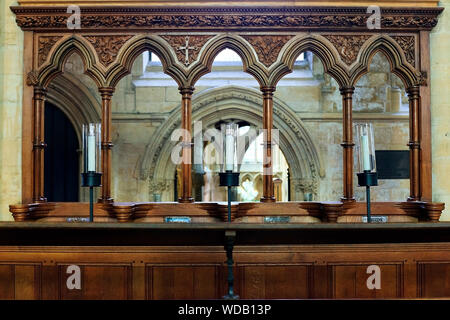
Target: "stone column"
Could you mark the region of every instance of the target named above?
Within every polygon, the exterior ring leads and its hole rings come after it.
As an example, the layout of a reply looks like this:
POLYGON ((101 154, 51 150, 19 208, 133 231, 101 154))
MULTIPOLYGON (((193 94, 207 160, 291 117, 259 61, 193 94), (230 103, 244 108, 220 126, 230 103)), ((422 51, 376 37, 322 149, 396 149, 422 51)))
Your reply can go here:
POLYGON ((342 110, 343 108, 343 142, 340 144, 343 148, 343 197, 340 199, 344 202, 355 202, 353 191, 353 150, 354 144, 353 140, 352 115, 352 96, 354 91, 354 87, 344 87, 340 89, 343 101, 342 110))
POLYGON ((46 88, 36 86, 34 87, 33 106, 33 116, 34 120, 33 125, 33 202, 46 202, 47 199, 44 196, 44 149, 46 145, 44 141, 44 114, 45 100, 47 92, 46 88))
POLYGON ((261 198, 261 202, 275 202, 273 179, 273 170, 272 147, 272 139, 273 117, 273 93, 276 89, 273 87, 260 87, 263 94, 263 120, 264 140, 263 163, 263 197, 261 198))
POLYGON ((182 169, 182 194, 178 201, 181 203, 190 203, 194 201, 192 197, 192 171, 191 173, 192 165, 192 145, 191 141, 192 131, 192 122, 191 118, 192 110, 192 102, 191 100, 194 89, 193 87, 182 87, 179 89, 182 96, 181 111, 181 128, 185 130, 182 138, 183 142, 181 171, 182 169))
POLYGON ((420 158, 420 86, 413 86, 409 88, 408 87, 407 91, 409 99, 409 124, 410 140, 408 144, 410 151, 410 196, 407 201, 421 201, 420 178, 420 166, 419 162, 420 158))
POLYGON ((102 140, 101 143, 101 158, 102 180, 101 196, 98 202, 105 203, 109 203, 113 202, 111 195, 111 179, 112 157, 112 151, 113 145, 111 140, 112 118, 111 100, 114 92, 114 88, 108 87, 104 87, 99 89, 102 99, 102 108, 101 131, 102 140))

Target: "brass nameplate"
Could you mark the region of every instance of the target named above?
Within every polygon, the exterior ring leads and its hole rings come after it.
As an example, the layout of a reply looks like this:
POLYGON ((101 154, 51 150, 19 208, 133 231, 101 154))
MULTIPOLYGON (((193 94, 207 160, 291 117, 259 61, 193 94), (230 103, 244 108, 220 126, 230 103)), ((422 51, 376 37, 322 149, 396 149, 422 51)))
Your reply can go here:
POLYGON ((268 217, 264 217, 264 223, 289 223, 290 221, 290 217, 288 216, 270 216, 268 217))
POLYGON ((79 217, 68 217, 66 220, 66 222, 89 222, 89 218, 79 217))
POLYGON ((177 217, 165 217, 164 219, 165 223, 191 223, 191 218, 189 217, 185 217, 179 216, 181 217, 175 216, 177 217))
MULTIPOLYGON (((388 217, 386 216, 371 216, 371 223, 387 223, 388 221, 388 217)), ((363 216, 362 219, 363 223, 367 223, 367 216, 363 216)))

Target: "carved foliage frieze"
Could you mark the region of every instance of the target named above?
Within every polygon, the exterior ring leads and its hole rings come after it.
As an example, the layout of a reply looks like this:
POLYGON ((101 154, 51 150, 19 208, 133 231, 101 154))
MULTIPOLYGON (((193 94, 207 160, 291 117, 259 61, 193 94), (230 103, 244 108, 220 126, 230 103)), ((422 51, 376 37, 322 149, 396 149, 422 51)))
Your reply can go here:
POLYGON ((199 53, 201 49, 206 42, 214 36, 210 35, 165 35, 161 37, 166 40, 174 50, 176 54, 177 58, 183 65, 188 66, 197 59, 199 53))
POLYGON ((356 61, 359 52, 362 46, 371 36, 369 35, 324 35, 324 37, 328 39, 333 45, 337 50, 342 60, 348 65, 350 65, 356 61))
MULTIPOLYGON (((336 8, 325 13, 317 8, 317 14, 311 14, 309 8, 292 9, 287 12, 281 9, 275 10, 254 9, 250 15, 246 10, 241 9, 242 12, 226 8, 213 8, 204 12, 193 13, 188 10, 182 15, 176 12, 168 13, 164 11, 137 11, 132 14, 122 14, 119 9, 106 9, 100 14, 90 13, 87 8, 81 20, 81 28, 105 29, 135 28, 172 29, 237 28, 262 28, 266 27, 289 28, 321 28, 334 27, 342 29, 356 28, 367 29, 367 15, 364 10, 357 8, 350 10, 336 8)), ((430 9, 429 11, 417 10, 411 14, 394 11, 385 10, 381 19, 381 28, 386 29, 404 28, 425 29, 430 29, 437 25, 439 11, 430 9)), ((66 28, 67 16, 58 11, 45 13, 38 15, 28 13, 24 11, 15 10, 17 23, 21 28, 43 29, 66 28)))
POLYGON ((401 35, 403 36, 392 36, 393 39, 399 44, 403 51, 405 55, 408 62, 413 66, 415 66, 415 37, 413 36, 405 36, 401 35))
POLYGON ((62 36, 40 36, 38 39, 38 67, 40 67, 47 59, 49 53, 51 49, 58 40, 62 38, 62 36))
POLYGON ((254 48, 258 56, 259 61, 265 65, 266 67, 270 67, 277 59, 278 55, 282 48, 294 35, 272 35, 268 36, 254 35, 242 35, 254 48))
POLYGON ((106 68, 116 59, 118 52, 123 45, 133 36, 131 35, 98 35, 100 36, 85 36, 86 39, 92 44, 98 55, 100 61, 106 68))

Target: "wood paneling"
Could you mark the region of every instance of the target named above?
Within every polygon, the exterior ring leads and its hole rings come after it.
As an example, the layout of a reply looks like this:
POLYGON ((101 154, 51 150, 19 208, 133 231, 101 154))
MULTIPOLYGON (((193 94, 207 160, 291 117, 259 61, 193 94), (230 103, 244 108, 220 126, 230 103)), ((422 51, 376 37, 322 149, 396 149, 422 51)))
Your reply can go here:
POLYGON ((435 298, 450 297, 450 262, 421 262, 418 264, 420 285, 419 288, 419 297, 428 298, 435 298))
POLYGON ((367 268, 372 264, 352 264, 332 265, 331 267, 332 277, 331 278, 333 291, 332 298, 344 299, 355 298, 367 298, 374 299, 378 298, 385 299, 402 298, 402 272, 400 264, 381 264, 377 262, 372 265, 379 265, 381 272, 381 289, 369 289, 367 286, 367 279, 372 274, 367 274, 367 268))
MULTIPOLYGON (((219 299, 227 292, 225 254, 222 247, 177 246, 153 247, 148 246, 136 247, 127 246, 83 247, 12 247, 0 246, 0 299, 219 299), (67 290, 67 267, 74 264, 81 268, 81 289, 67 290)), ((423 244, 358 244, 328 245, 237 246, 235 252, 235 291, 242 299, 318 299, 337 298, 341 299, 356 298, 366 299, 405 298, 450 298, 450 243, 427 243, 423 244), (366 273, 369 265, 378 265, 381 270, 381 290, 369 290, 366 284, 370 274, 366 273)))
POLYGON ((132 280, 131 267, 124 265, 102 264, 96 265, 84 264, 77 262, 73 262, 81 268, 81 289, 68 289, 66 283, 69 276, 66 272, 68 265, 59 265, 59 299, 106 299, 123 300, 132 298, 132 280))
POLYGON ((209 266, 188 265, 184 266, 152 266, 147 268, 147 275, 148 283, 147 287, 149 291, 147 297, 154 299, 204 299, 219 298, 218 294, 218 280, 219 270, 218 266, 209 266))
POLYGON ((241 298, 248 299, 306 299, 310 297, 310 291, 311 287, 310 283, 309 268, 307 265, 277 265, 273 266, 269 265, 257 266, 248 265, 242 267, 241 276, 242 285, 243 289, 241 294, 241 298))

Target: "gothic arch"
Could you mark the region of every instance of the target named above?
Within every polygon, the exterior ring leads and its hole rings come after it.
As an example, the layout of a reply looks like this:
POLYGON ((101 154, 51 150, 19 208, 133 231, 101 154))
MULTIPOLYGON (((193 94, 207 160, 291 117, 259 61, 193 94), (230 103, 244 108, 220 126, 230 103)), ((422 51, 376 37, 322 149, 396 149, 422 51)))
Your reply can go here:
MULTIPOLYGON (((314 141, 300 119, 291 111, 287 105, 275 97, 274 102, 274 127, 280 130, 280 147, 290 167, 292 181, 307 181, 314 186, 316 193, 320 178, 324 176, 323 165, 314 141)), ((208 127, 220 120, 233 119, 244 119, 252 125, 261 127, 262 115, 262 99, 259 90, 233 86, 204 90, 193 97, 193 121, 201 120, 204 128, 208 127)), ((147 146, 140 168, 140 179, 149 179, 151 189, 158 185, 167 184, 173 180, 173 174, 175 167, 171 160, 171 152, 176 143, 169 140, 173 130, 180 127, 179 113, 176 108, 169 117, 159 128, 147 146)))
POLYGON ((275 86, 282 77, 292 71, 294 66, 295 61, 300 54, 305 51, 311 51, 321 60, 325 72, 329 74, 336 80, 340 87, 346 87, 350 82, 347 67, 340 60, 338 52, 330 42, 325 38, 319 35, 299 35, 288 42, 284 47, 280 53, 280 61, 273 66, 270 75, 269 82, 271 86, 275 86))
POLYGON ((197 80, 202 76, 210 72, 215 58, 219 52, 227 48, 228 48, 234 51, 240 56, 243 63, 243 70, 253 76, 262 87, 268 85, 268 71, 258 60, 255 52, 252 46, 243 38, 237 35, 226 34, 224 35, 220 35, 208 41, 201 50, 199 57, 199 61, 195 63, 190 71, 190 85, 194 86, 197 80))
POLYGON ((82 125, 87 123, 100 122, 101 116, 101 109, 100 104, 95 97, 82 82, 75 77, 69 74, 62 74, 49 84, 48 89, 47 100, 51 103, 59 108, 64 112, 71 122, 76 132, 80 146, 81 146, 82 132, 82 125))
POLYGON ((58 75, 62 73, 66 60, 73 52, 77 52, 83 61, 84 68, 84 72, 93 79, 97 86, 101 87, 104 83, 104 77, 100 68, 98 68, 98 58, 96 54, 92 49, 92 47, 83 37, 76 35, 71 35, 57 41, 50 51, 46 61, 34 75, 32 75, 33 80, 29 78, 29 83, 33 85, 38 85, 46 88, 52 80, 58 75))
POLYGON ((179 86, 186 86, 188 82, 188 75, 179 64, 175 54, 168 43, 164 41, 161 37, 154 35, 140 35, 132 38, 126 42, 119 52, 115 63, 109 68, 105 78, 108 87, 115 87, 122 78, 131 72, 132 65, 137 57, 143 52, 148 50, 155 54, 160 58, 164 72, 173 78, 179 86))
POLYGON ((358 62, 352 70, 351 73, 351 85, 354 86, 358 81, 360 77, 369 72, 369 68, 372 57, 377 53, 381 52, 385 55, 389 62, 391 67, 391 71, 399 77, 403 82, 406 88, 417 85, 420 85, 421 79, 421 75, 407 60, 403 50, 394 39, 386 35, 379 35, 368 40, 362 47, 359 54, 358 62))

